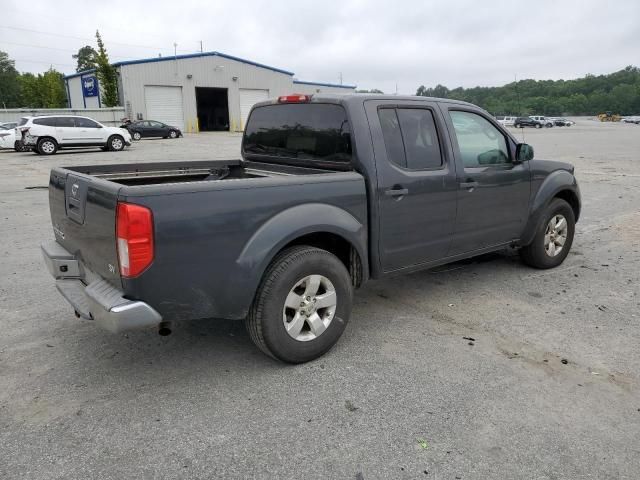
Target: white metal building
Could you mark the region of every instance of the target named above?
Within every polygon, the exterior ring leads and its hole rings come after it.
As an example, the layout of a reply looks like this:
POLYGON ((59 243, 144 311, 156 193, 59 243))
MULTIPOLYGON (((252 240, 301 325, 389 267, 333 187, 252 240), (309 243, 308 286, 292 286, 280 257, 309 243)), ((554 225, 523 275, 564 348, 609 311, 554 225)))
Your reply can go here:
MULTIPOLYGON (((120 103, 124 107, 127 116, 132 119, 153 119, 177 126, 187 132, 220 130, 243 131, 250 108, 257 102, 281 95, 295 93, 353 93, 356 86, 294 80, 292 72, 217 52, 201 53, 118 62, 114 64, 118 74, 120 103)), ((101 107, 100 90, 95 70, 88 70, 65 77, 69 106, 76 109, 101 107)))

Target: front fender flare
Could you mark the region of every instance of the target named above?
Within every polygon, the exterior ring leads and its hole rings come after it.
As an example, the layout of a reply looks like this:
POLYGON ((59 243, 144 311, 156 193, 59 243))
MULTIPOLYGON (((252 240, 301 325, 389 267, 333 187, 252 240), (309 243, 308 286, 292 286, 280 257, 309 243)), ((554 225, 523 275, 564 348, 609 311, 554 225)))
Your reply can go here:
POLYGON ((579 189, 577 182, 573 174, 565 170, 559 170, 550 174, 544 181, 536 193, 530 208, 528 221, 520 240, 520 245, 528 245, 533 239, 542 219, 543 213, 553 198, 563 191, 568 190, 580 198, 579 189))

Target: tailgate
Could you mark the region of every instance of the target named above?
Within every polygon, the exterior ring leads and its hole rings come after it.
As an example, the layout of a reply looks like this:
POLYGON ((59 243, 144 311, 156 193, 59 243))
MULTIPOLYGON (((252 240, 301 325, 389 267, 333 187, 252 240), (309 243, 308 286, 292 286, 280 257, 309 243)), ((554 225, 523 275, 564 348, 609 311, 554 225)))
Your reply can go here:
POLYGON ((56 241, 77 258, 85 267, 104 278, 116 287, 121 288, 121 279, 119 273, 116 245, 116 214, 119 185, 104 180, 81 174, 62 168, 56 168, 51 171, 49 190, 49 199, 51 218, 56 241))

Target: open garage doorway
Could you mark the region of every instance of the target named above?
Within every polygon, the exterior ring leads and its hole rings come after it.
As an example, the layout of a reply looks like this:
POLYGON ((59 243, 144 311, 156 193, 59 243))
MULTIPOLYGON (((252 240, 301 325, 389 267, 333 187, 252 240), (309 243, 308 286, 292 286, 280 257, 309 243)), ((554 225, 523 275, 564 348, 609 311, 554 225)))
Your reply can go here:
POLYGON ((228 89, 222 88, 195 87, 196 95, 197 113, 200 131, 229 131, 228 89))

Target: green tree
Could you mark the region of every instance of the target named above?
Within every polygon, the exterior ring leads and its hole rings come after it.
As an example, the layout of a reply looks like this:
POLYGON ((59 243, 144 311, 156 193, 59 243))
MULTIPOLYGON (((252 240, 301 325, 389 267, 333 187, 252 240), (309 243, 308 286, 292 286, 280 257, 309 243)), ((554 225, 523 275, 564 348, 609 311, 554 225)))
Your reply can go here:
POLYGON ((42 74, 35 75, 31 73, 23 73, 20 77, 21 102, 20 107, 37 108, 61 108, 67 105, 63 74, 52 68, 42 74))
POLYGON ((76 60, 77 62, 76 72, 79 72, 91 69, 96 68, 97 64, 97 58, 98 54, 94 48, 88 45, 79 49, 77 54, 72 55, 72 58, 76 60))
POLYGON ((416 95, 448 98, 470 102, 479 105, 494 114, 590 115, 597 114, 606 111, 623 114, 640 114, 640 68, 632 66, 628 66, 621 70, 610 74, 597 76, 589 74, 582 78, 571 80, 538 80, 526 79, 511 83, 501 87, 480 87, 466 88, 458 87, 451 90, 441 84, 431 89, 422 85, 416 90, 416 95))
POLYGON ((118 105, 117 78, 116 69, 110 64, 106 49, 99 33, 99 31, 96 31, 96 36, 98 51, 96 59, 97 69, 97 74, 102 95, 102 102, 105 107, 113 107, 118 105))
POLYGON ((31 73, 25 73, 20 76, 20 80, 21 102, 20 107, 37 108, 41 107, 42 103, 42 93, 39 88, 37 76, 31 73))
POLYGON ((38 80, 39 86, 42 92, 42 108, 60 108, 66 106, 66 96, 64 84, 64 77, 62 73, 58 72, 52 67, 42 75, 38 75, 38 80))
POLYGON ((20 103, 20 91, 19 74, 15 67, 15 61, 9 58, 8 54, 6 52, 0 51, 0 107, 11 108, 18 107, 20 103))

